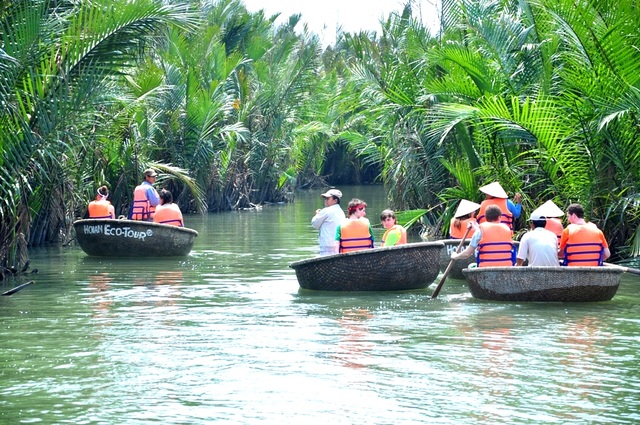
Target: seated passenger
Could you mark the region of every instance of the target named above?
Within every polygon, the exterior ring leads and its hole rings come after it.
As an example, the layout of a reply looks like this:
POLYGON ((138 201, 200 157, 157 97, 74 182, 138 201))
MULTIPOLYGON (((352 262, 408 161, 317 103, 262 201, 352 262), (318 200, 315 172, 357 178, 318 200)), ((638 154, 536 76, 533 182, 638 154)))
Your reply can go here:
MULTIPOLYGON (((469 223, 476 222, 475 216, 475 212, 480 208, 480 204, 475 203, 464 199, 462 199, 452 219, 451 219, 449 232, 452 239, 462 239, 469 227, 469 223)), ((472 225, 466 237, 472 237, 475 231, 475 229, 472 225)))
POLYGON ((533 230, 524 234, 520 241, 519 248, 517 254, 517 266, 522 266, 526 260, 529 266, 559 266, 558 257, 558 238, 554 233, 546 229, 547 219, 534 211, 530 216, 531 228, 533 230))
POLYGON ((114 206, 106 199, 109 195, 109 191, 107 186, 103 185, 98 189, 96 199, 90 202, 88 206, 88 210, 89 218, 94 219, 116 219, 114 206))
POLYGON ((339 252, 343 253, 373 248, 374 246, 374 240, 373 231, 369 222, 364 215, 366 214, 365 209, 367 204, 363 201, 355 198, 348 203, 348 218, 339 225, 336 230, 336 235, 335 239, 339 242, 339 252))
POLYGON ((382 224, 386 231, 382 238, 382 247, 399 245, 407 243, 407 236, 406 229, 402 226, 397 224, 397 220, 393 211, 388 209, 382 211, 380 218, 382 224))
POLYGON ((584 221, 584 210, 581 204, 573 203, 567 209, 567 218, 570 224, 564 229, 560 242, 559 257, 563 259, 563 265, 572 266, 601 266, 605 260, 610 257, 610 251, 607 242, 603 233, 595 224, 584 221))
POLYGON ((486 208, 485 215, 487 221, 480 224, 469 223, 477 228, 467 248, 460 253, 452 252, 451 259, 457 259, 466 258, 472 255, 476 251, 477 263, 478 267, 489 267, 512 266, 515 262, 515 253, 512 238, 513 234, 510 228, 504 223, 500 223, 500 218, 502 214, 500 207, 494 205, 490 205, 486 208))
POLYGON ((159 195, 160 199, 160 203, 156 208, 153 220, 153 222, 183 227, 183 217, 180 209, 177 205, 173 203, 172 195, 170 191, 162 189, 159 195))

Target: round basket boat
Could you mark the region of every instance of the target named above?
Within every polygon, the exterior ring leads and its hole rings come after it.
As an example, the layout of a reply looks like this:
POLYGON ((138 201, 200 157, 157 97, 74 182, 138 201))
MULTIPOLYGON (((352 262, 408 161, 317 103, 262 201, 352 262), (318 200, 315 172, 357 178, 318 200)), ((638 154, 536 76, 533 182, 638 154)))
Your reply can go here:
POLYGON ((622 268, 610 267, 559 267, 489 267, 464 269, 463 272, 467 280, 468 287, 472 296, 479 299, 501 301, 534 301, 557 302, 590 302, 611 300, 618 290, 622 268))
POLYGON ((421 242, 381 248, 377 248, 341 254, 337 254, 298 261, 289 265, 295 270, 300 287, 306 289, 330 291, 394 291, 426 288, 435 280, 439 272, 439 258, 444 245, 440 242, 421 242))
POLYGON ((198 232, 192 229, 157 223, 131 220, 97 219, 85 219, 74 222, 76 238, 82 250, 90 256, 109 257, 172 257, 188 255, 192 248, 198 232))

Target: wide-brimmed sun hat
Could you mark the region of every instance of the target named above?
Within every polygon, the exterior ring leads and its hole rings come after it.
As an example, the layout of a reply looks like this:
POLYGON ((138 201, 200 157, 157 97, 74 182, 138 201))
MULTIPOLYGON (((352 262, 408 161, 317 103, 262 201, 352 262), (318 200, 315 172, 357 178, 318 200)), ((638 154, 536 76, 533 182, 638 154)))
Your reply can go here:
POLYGON ((471 201, 464 199, 462 199, 459 204, 454 215, 454 219, 459 217, 464 216, 478 210, 481 206, 481 205, 471 201))
POLYGON ((505 199, 509 197, 502 187, 499 182, 494 182, 487 185, 480 187, 480 191, 486 194, 497 198, 501 198, 505 199))
POLYGON ((342 196, 342 192, 339 190, 335 189, 331 189, 326 192, 320 195, 321 196, 326 198, 330 197, 334 197, 341 198, 342 196))
POLYGON ((533 213, 537 213, 542 216, 547 217, 561 217, 564 215, 564 211, 557 206, 552 200, 548 200, 543 204, 539 207, 535 209, 533 213))

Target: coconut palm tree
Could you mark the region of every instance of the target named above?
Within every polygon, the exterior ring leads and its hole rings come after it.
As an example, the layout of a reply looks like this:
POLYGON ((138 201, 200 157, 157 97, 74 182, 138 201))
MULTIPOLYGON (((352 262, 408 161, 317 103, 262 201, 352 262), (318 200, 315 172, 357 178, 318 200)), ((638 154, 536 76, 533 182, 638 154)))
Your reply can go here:
POLYGON ((124 67, 133 65, 151 36, 170 25, 193 28, 194 18, 183 4, 164 5, 148 0, 98 0, 90 2, 17 0, 7 5, 1 18, 0 45, 2 60, 0 86, 3 112, 0 118, 0 160, 2 164, 0 178, 1 219, 0 234, 0 266, 23 264, 24 243, 38 244, 55 239, 68 224, 78 201, 74 185, 77 174, 86 172, 76 168, 74 151, 90 147, 99 133, 101 118, 99 106, 108 105, 108 89, 124 67))

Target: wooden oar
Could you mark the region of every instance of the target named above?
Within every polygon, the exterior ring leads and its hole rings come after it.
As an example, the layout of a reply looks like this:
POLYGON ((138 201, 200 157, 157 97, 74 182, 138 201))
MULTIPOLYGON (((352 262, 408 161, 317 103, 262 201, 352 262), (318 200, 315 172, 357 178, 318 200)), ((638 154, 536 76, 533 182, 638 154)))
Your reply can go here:
POLYGON ((633 274, 640 275, 640 269, 632 268, 611 263, 604 262, 603 265, 611 267, 617 267, 623 269, 624 272, 627 272, 633 274))
POLYGON ((29 281, 5 292, 0 295, 5 296, 9 296, 17 292, 27 286, 35 282, 33 281, 29 281))
MULTIPOLYGON (((447 267, 444 272, 442 277, 432 295, 432 299, 437 297, 453 265, 456 260, 451 259, 447 267)), ((461 248, 463 245, 472 227, 468 227, 459 244, 456 249, 456 253, 459 253, 461 248)))

